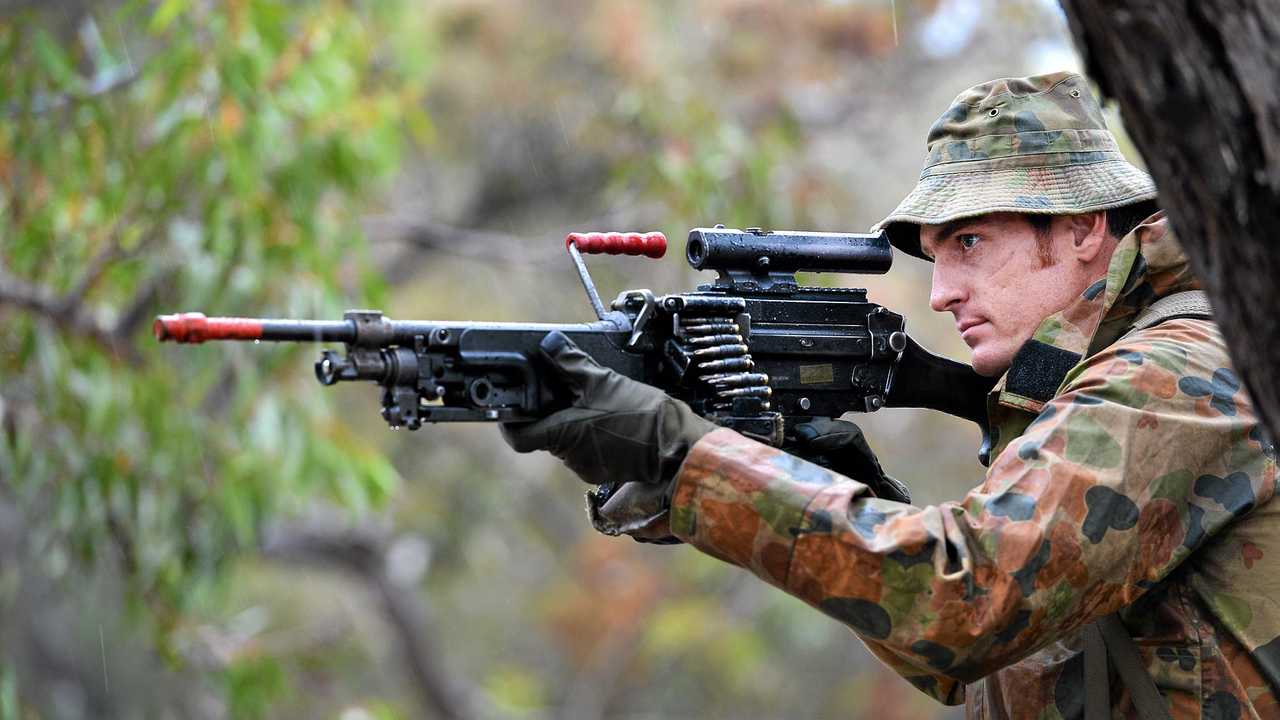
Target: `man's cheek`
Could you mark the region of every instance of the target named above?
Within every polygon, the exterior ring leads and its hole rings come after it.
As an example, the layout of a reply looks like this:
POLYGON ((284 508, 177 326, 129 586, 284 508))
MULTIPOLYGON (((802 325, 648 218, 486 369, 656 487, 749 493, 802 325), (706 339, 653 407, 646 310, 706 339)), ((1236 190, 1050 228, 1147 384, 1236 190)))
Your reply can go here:
POLYGON ((1028 318, 1020 318, 1004 319, 991 325, 993 345, 1000 347, 1000 352, 1007 353, 1010 359, 1027 341, 1031 339, 1039 325, 1041 321, 1028 318))

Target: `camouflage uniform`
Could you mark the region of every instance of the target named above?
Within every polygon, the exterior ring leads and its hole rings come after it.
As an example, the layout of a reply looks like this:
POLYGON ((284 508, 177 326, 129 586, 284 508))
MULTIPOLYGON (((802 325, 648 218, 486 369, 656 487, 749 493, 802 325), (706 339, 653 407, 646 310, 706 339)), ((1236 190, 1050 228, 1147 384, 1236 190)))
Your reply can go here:
MULTIPOLYGON (((1214 323, 1200 319, 1174 319, 1130 334, 1135 316, 1158 297, 1197 286, 1161 214, 1123 238, 1105 276, 1066 309, 1045 319, 1027 346, 988 398, 995 450, 985 481, 962 500, 921 508, 875 498, 864 484, 721 428, 695 443, 676 478, 669 524, 675 536, 792 593, 855 630, 872 652, 921 690, 947 704, 967 703, 970 717, 1080 718, 1084 693, 1080 629, 1117 609, 1174 718, 1279 717, 1274 689, 1280 686, 1280 590, 1273 558, 1280 555, 1280 504, 1269 503, 1276 490, 1276 463, 1214 323), (1068 359, 1042 401, 1022 389, 1044 383, 1044 358, 1068 359)), ((1011 80, 960 110, 951 109, 940 123, 963 124, 965 113, 989 113, 982 101, 1009 100, 1011 80)), ((1112 712, 1117 718, 1134 716, 1127 690, 1112 682, 1112 712)), ((1080 199, 1041 197, 1027 206, 1080 208, 1080 199)), ((967 141, 968 150, 931 147, 943 156, 983 149, 967 141)), ((1009 169, 1035 182, 1037 171, 1013 164, 1009 169)), ((1071 85, 1057 77, 1050 84, 1074 99, 1071 85)), ((919 213, 912 222, 940 222, 935 215, 919 213)), ((911 248, 909 232, 897 237, 911 248)))

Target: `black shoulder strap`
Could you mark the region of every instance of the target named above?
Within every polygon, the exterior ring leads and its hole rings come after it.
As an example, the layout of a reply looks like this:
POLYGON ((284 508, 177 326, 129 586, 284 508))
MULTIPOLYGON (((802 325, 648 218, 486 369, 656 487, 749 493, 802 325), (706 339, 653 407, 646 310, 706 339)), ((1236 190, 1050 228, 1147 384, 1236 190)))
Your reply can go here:
MULTIPOLYGON (((1135 643, 1117 614, 1113 613, 1084 628, 1085 720, 1108 720, 1112 718, 1108 663, 1114 666, 1130 696, 1140 720, 1168 720, 1170 716, 1167 706, 1142 660, 1135 643)), ((1205 292, 1199 291, 1185 291, 1160 298, 1141 312, 1125 335, 1155 326, 1165 321, 1178 318, 1213 319, 1205 292)))
POLYGON ((1084 701, 1084 720, 1092 720, 1111 717, 1111 708, 1108 657, 1099 622, 1095 622, 1084 627, 1082 632, 1085 694, 1084 701))
POLYGON ((1129 692, 1139 720, 1170 720, 1171 717, 1166 704, 1142 661, 1135 643, 1117 614, 1111 614, 1084 628, 1085 704, 1085 720, 1108 720, 1112 717, 1107 667, 1108 659, 1115 668, 1129 692))
MULTIPOLYGON (((1085 697, 1084 720, 1110 720, 1112 716, 1109 676, 1109 667, 1114 667, 1131 697, 1139 720, 1169 720, 1170 713, 1153 680, 1142 661, 1136 645, 1116 613, 1105 617, 1083 628, 1085 697)), ((1028 368, 1027 376, 1035 381, 1019 379, 1018 390, 1027 397, 1048 400, 1067 371, 1079 360, 1079 356, 1062 357, 1047 351, 1057 350, 1048 346, 1038 347, 1029 342, 1018 354, 1034 356, 1021 364, 1028 368)), ((1185 291, 1164 296, 1140 312, 1129 329, 1122 337, 1153 327, 1168 320, 1181 318, 1212 319, 1211 309, 1204 291, 1185 291)))

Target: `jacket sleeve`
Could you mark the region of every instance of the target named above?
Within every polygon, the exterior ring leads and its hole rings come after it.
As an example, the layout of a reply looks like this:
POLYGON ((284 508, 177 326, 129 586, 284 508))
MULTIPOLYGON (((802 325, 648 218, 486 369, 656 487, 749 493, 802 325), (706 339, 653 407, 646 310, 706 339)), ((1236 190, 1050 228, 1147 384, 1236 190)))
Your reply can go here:
POLYGON ((691 451, 677 477, 670 522, 675 535, 705 552, 749 570, 856 630, 875 654, 918 687, 946 704, 963 701, 962 685, 1015 662, 1093 620, 1133 602, 1224 525, 1271 497, 1276 467, 1262 451, 1263 443, 1244 393, 1221 353, 1194 352, 1197 344, 1220 341, 1206 322, 1171 321, 1097 354, 1070 374, 1063 390, 994 461, 983 484, 960 501, 921 508, 874 498, 864 485, 722 428, 704 437, 691 451))

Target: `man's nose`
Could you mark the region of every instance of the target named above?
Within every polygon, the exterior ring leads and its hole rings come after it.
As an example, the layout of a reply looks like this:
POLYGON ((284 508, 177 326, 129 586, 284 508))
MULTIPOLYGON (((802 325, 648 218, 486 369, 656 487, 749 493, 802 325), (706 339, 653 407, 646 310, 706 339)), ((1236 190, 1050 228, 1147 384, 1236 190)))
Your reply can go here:
POLYGON ((930 307, 937 312, 945 312, 951 310, 954 304, 961 302, 966 298, 962 279, 951 269, 946 267, 943 263, 935 262, 933 270, 930 300, 930 307))

